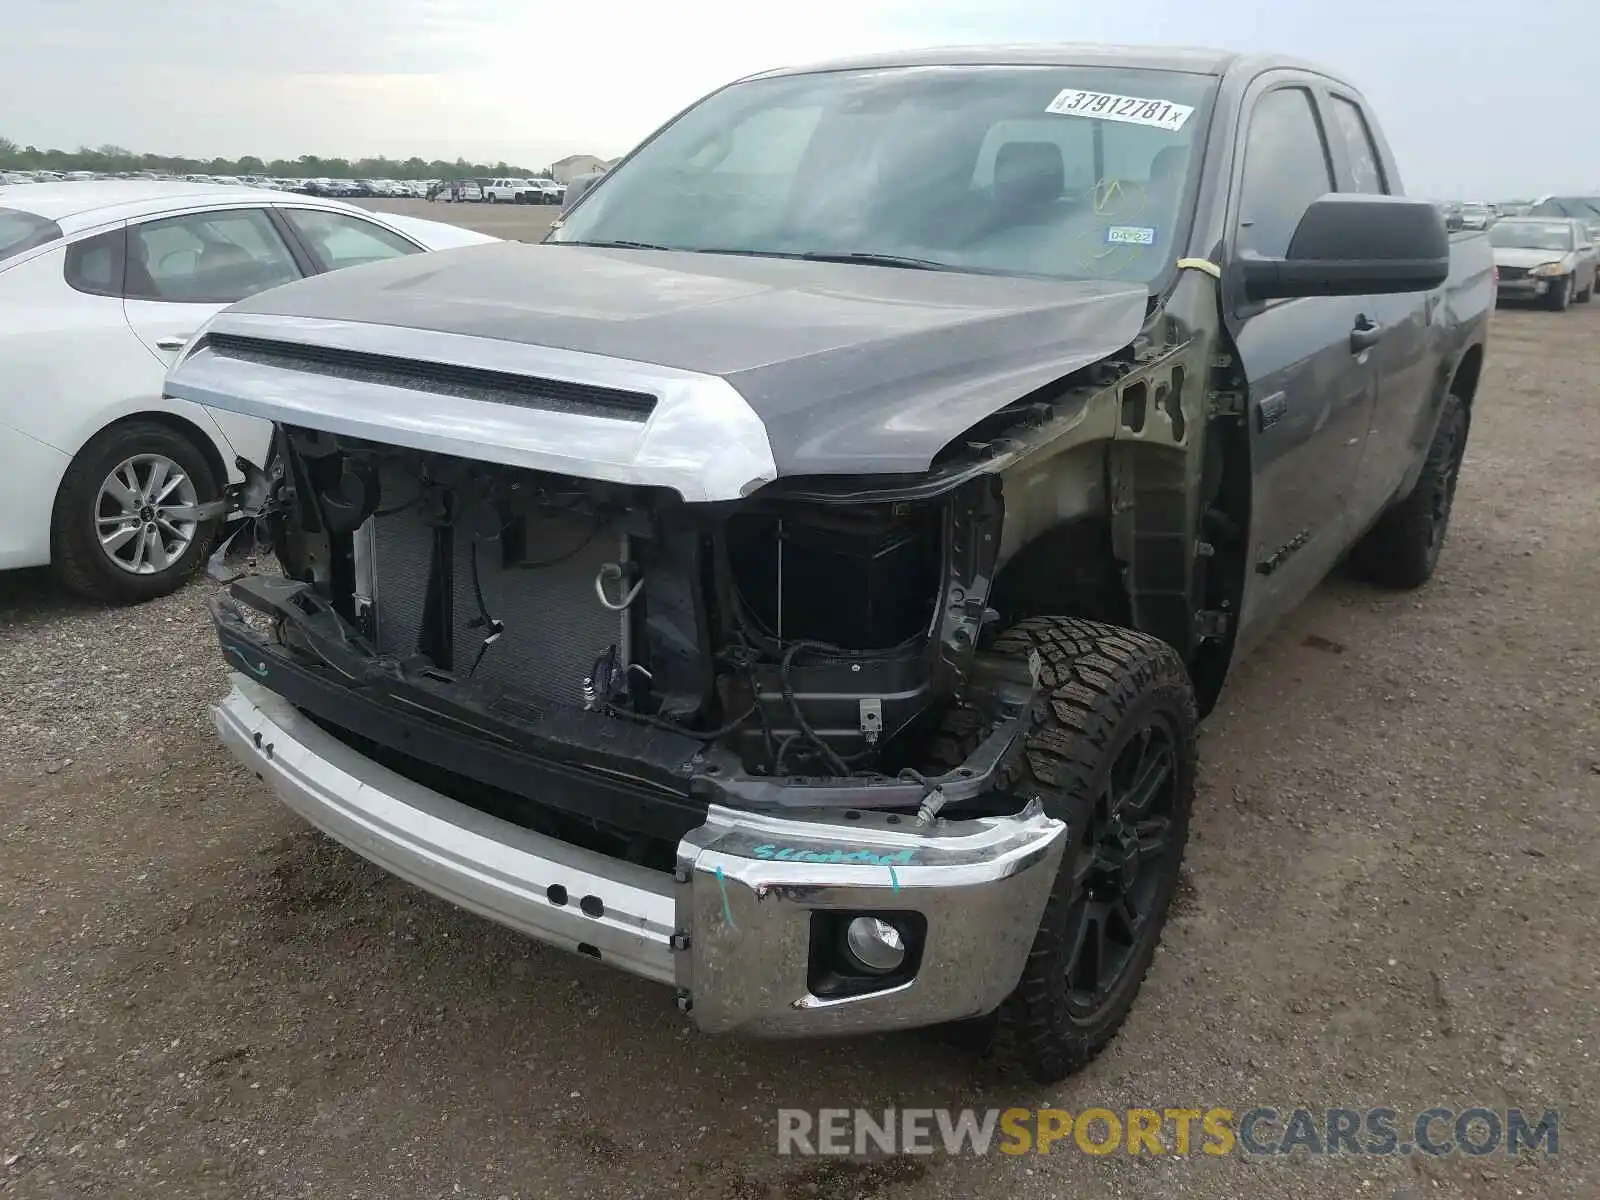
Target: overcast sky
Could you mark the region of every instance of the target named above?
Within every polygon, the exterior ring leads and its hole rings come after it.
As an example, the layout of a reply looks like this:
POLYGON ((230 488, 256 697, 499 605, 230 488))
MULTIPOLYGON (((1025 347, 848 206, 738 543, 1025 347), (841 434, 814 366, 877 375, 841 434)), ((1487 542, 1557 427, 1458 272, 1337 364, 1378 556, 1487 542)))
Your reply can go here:
POLYGON ((1032 0, 684 0, 253 0, 237 5, 205 0, 4 0, 6 34, 0 41, 0 135, 43 147, 109 144, 203 157, 389 154, 542 164, 569 153, 620 154, 688 101, 732 77, 768 67, 885 48, 1000 41, 1156 42, 1284 52, 1321 61, 1353 78, 1376 106, 1412 193, 1500 199, 1544 191, 1600 191, 1600 134, 1593 99, 1600 90, 1600 21, 1585 0, 1141 0, 1136 4, 1044 3, 1032 0))

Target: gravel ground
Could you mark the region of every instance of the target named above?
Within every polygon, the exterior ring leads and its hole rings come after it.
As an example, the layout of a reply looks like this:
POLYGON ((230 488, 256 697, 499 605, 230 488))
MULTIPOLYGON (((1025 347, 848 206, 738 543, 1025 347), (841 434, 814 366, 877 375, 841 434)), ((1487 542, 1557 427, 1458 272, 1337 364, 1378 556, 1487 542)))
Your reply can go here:
POLYGON ((717 1040, 692 1032, 664 989, 531 944, 389 878, 293 819, 218 749, 204 710, 225 679, 201 615, 205 584, 136 610, 102 611, 61 597, 34 575, 0 579, 0 930, 0 1192, 19 1197, 595 1197, 689 1195, 716 1200, 1062 1196, 1278 1200, 1306 1197, 1595 1197, 1600 1191, 1595 1141, 1600 812, 1595 613, 1600 558, 1600 305, 1561 314, 1509 310, 1497 316, 1449 544, 1434 583, 1409 596, 1333 579, 1236 675, 1202 737, 1204 769, 1183 899, 1134 1015, 1107 1056, 1056 1089, 1021 1085, 928 1034, 788 1046, 717 1040), (1101 1158, 1082 1155, 902 1158, 859 1165, 776 1155, 778 1106, 1215 1106, 1464 1108, 1471 1104, 1562 1110, 1557 1158, 1101 1158))
POLYGON ((500 238, 536 241, 543 237, 561 209, 554 205, 531 205, 433 202, 411 199, 374 199, 356 201, 370 209, 441 221, 472 229, 500 238))

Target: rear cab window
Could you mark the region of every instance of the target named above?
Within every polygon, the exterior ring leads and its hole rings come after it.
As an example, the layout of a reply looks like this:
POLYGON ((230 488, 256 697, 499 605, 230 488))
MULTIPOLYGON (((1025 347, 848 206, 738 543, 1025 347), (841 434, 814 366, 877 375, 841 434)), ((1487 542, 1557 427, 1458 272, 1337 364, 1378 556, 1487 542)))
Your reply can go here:
POLYGON ((1330 96, 1334 129, 1344 148, 1353 191, 1372 194, 1387 194, 1390 189, 1374 139, 1364 114, 1356 101, 1334 93, 1330 96))
POLYGON ((0 207, 0 265, 26 251, 48 244, 61 238, 64 234, 57 223, 40 215, 12 208, 0 207))

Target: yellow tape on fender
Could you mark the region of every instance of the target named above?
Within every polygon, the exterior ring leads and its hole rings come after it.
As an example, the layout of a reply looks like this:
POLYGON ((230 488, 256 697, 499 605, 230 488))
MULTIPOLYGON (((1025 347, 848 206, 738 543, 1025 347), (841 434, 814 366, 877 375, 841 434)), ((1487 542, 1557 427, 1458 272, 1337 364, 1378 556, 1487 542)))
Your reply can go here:
POLYGON ((1177 260, 1176 266, 1180 269, 1190 269, 1199 271, 1210 276, 1215 279, 1220 280, 1221 276, 1221 271, 1218 265, 1206 259, 1192 258, 1183 258, 1177 260))

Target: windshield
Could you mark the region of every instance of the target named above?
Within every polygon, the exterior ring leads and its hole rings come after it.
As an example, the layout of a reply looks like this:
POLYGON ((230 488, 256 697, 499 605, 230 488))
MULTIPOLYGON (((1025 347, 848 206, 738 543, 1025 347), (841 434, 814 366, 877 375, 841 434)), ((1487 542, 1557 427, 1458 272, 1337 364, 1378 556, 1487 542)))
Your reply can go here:
POLYGON ((1187 73, 1080 67, 946 67, 840 71, 759 79, 731 86, 703 100, 592 187, 548 240, 558 243, 627 243, 671 249, 781 256, 882 256, 906 265, 964 271, 1152 282, 1171 266, 1188 222, 1188 186, 1215 79, 1187 73))
POLYGON ((58 239, 62 236, 62 230, 55 222, 36 214, 8 208, 0 208, 0 263, 25 251, 58 239))
POLYGON ((1569 225, 1553 222, 1502 221, 1493 226, 1488 233, 1492 246, 1507 248, 1524 248, 1564 253, 1574 247, 1573 230, 1569 225))

